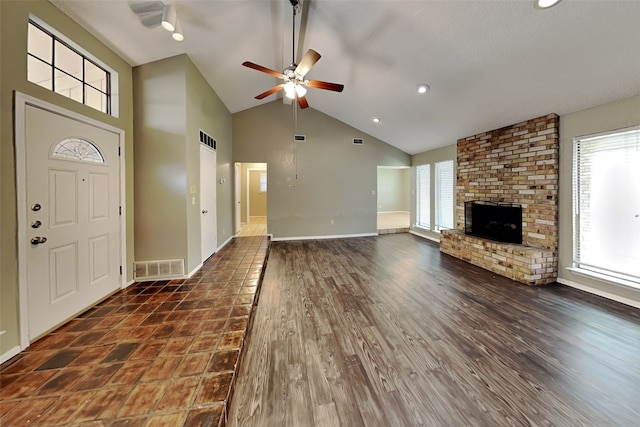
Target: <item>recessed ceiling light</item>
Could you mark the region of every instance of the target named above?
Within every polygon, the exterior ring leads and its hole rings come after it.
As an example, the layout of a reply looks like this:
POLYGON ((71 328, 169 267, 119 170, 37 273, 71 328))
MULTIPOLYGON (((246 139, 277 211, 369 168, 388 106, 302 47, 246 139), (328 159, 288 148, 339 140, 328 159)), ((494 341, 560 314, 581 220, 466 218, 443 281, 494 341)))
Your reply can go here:
POLYGON ((541 9, 546 9, 554 6, 558 4, 561 0, 536 0, 535 5, 536 8, 541 9))
POLYGON ((372 116, 371 121, 376 124, 380 124, 381 123, 381 119, 378 117, 373 117, 372 116))
POLYGON ((417 86, 417 89, 418 93, 423 94, 429 91, 430 90, 430 86, 426 84, 422 83, 417 86))

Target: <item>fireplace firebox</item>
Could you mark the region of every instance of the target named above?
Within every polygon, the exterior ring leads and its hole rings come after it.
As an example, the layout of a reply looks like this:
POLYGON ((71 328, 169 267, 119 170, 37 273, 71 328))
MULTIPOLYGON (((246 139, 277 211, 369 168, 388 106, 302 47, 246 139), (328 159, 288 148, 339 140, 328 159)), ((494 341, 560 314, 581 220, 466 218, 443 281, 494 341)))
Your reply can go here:
POLYGON ((520 204, 495 202, 478 200, 465 202, 465 234, 476 236, 506 243, 511 243, 522 244, 522 207, 520 204))

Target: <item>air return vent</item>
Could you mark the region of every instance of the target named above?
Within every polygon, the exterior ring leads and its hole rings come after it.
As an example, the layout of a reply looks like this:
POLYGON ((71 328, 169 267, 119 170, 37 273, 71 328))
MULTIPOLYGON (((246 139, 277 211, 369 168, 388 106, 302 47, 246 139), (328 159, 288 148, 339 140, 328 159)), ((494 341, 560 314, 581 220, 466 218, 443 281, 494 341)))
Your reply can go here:
POLYGON ((353 144, 356 145, 362 145, 364 144, 364 140, 361 138, 353 138, 353 144))
POLYGON ((201 130, 199 132, 199 139, 200 143, 206 145, 214 150, 218 149, 217 148, 217 141, 212 137, 207 134, 201 130))
POLYGON ((145 281, 180 277, 184 277, 184 259, 175 259, 173 260, 160 260, 136 262, 134 264, 134 279, 140 281, 145 281))
POLYGON ((307 142, 306 135, 294 135, 294 141, 297 142, 307 142))

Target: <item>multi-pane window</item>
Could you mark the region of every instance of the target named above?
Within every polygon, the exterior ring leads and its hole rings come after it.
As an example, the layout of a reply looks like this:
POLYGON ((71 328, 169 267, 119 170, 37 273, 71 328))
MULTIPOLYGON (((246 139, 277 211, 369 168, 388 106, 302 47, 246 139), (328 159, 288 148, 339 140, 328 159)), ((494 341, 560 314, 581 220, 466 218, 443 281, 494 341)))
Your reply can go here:
POLYGON ((29 81, 103 112, 111 115, 111 74, 106 70, 59 38, 33 21, 29 21, 28 28, 28 42, 27 77, 29 81))
POLYGON ((260 173, 260 190, 258 190, 262 193, 266 193, 267 191, 267 174, 265 173, 260 173))
POLYGON ((416 221, 417 225, 423 228, 430 229, 430 218, 431 214, 430 209, 430 165, 428 164, 416 166, 416 200, 417 204, 416 209, 416 221))
POLYGON ((435 205, 436 213, 435 218, 436 232, 445 229, 452 229, 454 226, 454 212, 453 208, 454 198, 454 168, 453 159, 435 163, 435 205))
POLYGON ((636 128, 597 136, 579 138, 574 141, 573 189, 574 193, 574 266, 602 275, 625 280, 640 287, 640 128, 636 128))

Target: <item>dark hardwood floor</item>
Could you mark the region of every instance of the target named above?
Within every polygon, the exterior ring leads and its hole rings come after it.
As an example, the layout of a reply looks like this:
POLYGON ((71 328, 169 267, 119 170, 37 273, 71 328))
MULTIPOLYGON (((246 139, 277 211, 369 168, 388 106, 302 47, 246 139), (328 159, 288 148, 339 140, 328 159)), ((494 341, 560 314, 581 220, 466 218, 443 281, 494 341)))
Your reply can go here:
POLYGON ((272 243, 266 271, 243 353, 234 394, 231 399, 228 426, 640 426, 640 310, 559 285, 537 288, 527 287, 440 253, 436 245, 407 233, 368 238, 272 243))

